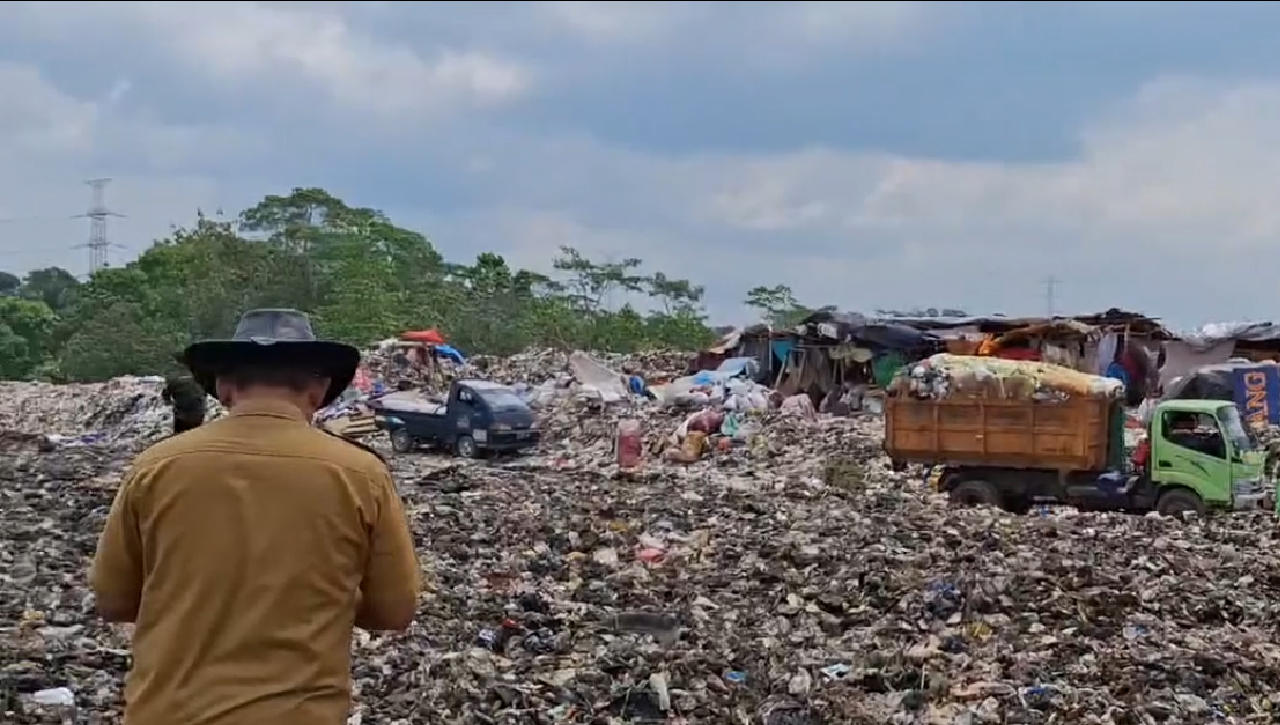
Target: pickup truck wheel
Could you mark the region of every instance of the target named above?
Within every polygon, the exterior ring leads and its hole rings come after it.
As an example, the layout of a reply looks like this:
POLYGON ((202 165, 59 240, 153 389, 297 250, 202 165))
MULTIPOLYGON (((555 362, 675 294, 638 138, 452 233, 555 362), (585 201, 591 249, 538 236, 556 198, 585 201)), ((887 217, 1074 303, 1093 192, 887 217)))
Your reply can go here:
POLYGON ((458 436, 455 445, 455 452, 458 456, 466 458, 478 458, 478 448, 473 438, 469 436, 458 436))
POLYGON ((1165 516, 1181 517, 1185 513, 1194 513, 1198 516, 1205 516, 1206 508, 1203 501, 1198 495, 1191 491, 1183 489, 1173 489, 1165 492, 1159 497, 1156 507, 1158 513, 1165 516))
POLYGON ((994 485, 986 481, 975 479, 969 479, 957 483, 950 491, 949 497, 952 504, 958 506, 970 506, 987 505, 999 508, 1003 502, 999 492, 994 485))
POLYGON ((406 453, 412 451, 414 447, 414 441, 412 437, 406 429, 401 428, 394 431, 390 434, 390 441, 394 452, 401 453, 406 453))

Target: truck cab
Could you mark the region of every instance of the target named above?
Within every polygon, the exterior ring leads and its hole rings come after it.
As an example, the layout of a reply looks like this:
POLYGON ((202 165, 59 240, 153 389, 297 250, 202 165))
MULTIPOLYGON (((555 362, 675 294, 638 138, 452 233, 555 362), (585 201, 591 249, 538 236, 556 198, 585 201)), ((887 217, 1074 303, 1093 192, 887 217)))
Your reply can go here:
POLYGON ((1212 508, 1242 510, 1264 507, 1271 495, 1263 481, 1263 452, 1256 438, 1245 425, 1237 407, 1230 403, 1213 400, 1177 400, 1160 403, 1153 412, 1149 432, 1150 456, 1142 475, 1148 480, 1158 500, 1165 499, 1160 509, 1165 513, 1212 508))

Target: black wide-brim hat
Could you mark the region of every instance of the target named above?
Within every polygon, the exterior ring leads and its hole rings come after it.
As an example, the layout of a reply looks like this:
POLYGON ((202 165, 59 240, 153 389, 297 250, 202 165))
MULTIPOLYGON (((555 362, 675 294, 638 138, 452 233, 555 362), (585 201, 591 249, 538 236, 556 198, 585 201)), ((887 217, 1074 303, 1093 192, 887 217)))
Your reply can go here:
POLYGON ((216 398, 216 377, 248 365, 267 364, 295 367, 329 379, 330 383, 321 407, 329 405, 345 391, 354 378, 360 363, 360 353, 357 348, 342 343, 317 339, 306 314, 296 310, 284 309, 260 309, 244 312, 231 339, 199 341, 188 346, 178 357, 178 361, 190 370, 193 378, 207 394, 216 398))

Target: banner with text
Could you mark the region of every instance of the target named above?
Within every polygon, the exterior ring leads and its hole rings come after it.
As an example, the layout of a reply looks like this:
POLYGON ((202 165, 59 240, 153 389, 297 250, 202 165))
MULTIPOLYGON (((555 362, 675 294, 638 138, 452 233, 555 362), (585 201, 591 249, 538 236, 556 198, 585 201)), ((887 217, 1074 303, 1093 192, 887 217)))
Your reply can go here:
POLYGON ((1280 365, 1260 365, 1252 368, 1243 368, 1232 371, 1234 387, 1235 400, 1248 424, 1256 423, 1275 424, 1280 423, 1280 365))

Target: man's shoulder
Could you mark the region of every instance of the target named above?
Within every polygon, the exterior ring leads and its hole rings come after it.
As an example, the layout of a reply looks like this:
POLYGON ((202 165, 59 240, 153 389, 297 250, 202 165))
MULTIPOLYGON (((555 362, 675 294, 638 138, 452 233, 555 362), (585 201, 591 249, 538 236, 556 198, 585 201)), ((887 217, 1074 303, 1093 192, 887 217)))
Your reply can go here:
POLYGON ((168 436, 146 448, 135 457, 133 462, 135 469, 160 462, 165 459, 199 449, 199 442, 206 437, 201 435, 210 425, 198 427, 185 432, 168 436))
POLYGON ((374 448, 358 441, 346 438, 324 430, 315 429, 316 445, 323 446, 327 454, 335 460, 349 467, 371 475, 381 474, 387 472, 388 466, 386 459, 374 448))
POLYGON ((240 450, 243 438, 234 431, 236 427, 234 418, 222 418, 186 432, 174 435, 156 443, 139 454, 134 461, 135 469, 144 468, 179 456, 212 453, 241 453, 259 455, 291 456, 325 462, 348 471, 368 476, 382 475, 388 471, 386 462, 377 451, 370 447, 314 428, 296 428, 284 437, 268 441, 257 441, 252 449, 240 450))

